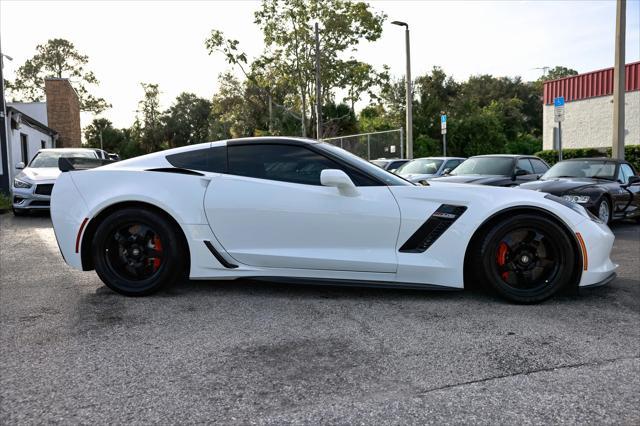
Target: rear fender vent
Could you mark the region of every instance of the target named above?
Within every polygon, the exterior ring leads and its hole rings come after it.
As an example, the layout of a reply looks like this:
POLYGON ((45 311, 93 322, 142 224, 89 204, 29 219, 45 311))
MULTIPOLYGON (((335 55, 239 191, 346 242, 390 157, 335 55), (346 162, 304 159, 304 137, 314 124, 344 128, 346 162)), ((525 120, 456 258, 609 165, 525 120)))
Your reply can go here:
POLYGON ((403 245, 399 251, 406 253, 421 253, 427 250, 466 210, 468 207, 443 204, 430 216, 428 220, 419 227, 415 232, 403 245))

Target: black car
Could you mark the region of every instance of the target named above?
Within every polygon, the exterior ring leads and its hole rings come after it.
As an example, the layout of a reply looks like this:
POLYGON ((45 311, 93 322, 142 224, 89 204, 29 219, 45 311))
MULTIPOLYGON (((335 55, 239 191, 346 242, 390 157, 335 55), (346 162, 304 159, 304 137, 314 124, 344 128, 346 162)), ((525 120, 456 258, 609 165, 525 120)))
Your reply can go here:
POLYGON ((381 159, 371 160, 370 162, 382 168, 391 172, 395 171, 397 169, 404 164, 412 160, 407 159, 402 159, 394 158, 396 159, 391 159, 379 158, 381 159))
POLYGON ((548 164, 538 157, 521 155, 482 155, 468 158, 447 175, 442 177, 430 179, 435 181, 459 183, 470 183, 495 186, 516 186, 522 183, 536 180, 546 172, 549 168, 548 164))
POLYGON ((523 184, 519 187, 552 194, 581 205, 607 223, 614 219, 633 218, 640 221, 640 177, 632 165, 626 161, 607 158, 583 158, 562 161, 556 164, 537 181, 523 184))

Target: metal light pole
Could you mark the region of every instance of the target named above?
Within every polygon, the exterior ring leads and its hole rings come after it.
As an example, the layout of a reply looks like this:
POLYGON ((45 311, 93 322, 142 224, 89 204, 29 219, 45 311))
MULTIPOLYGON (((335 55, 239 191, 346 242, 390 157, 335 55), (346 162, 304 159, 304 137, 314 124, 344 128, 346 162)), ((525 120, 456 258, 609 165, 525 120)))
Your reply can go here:
POLYGON ((322 137, 322 110, 321 91, 320 68, 320 52, 319 29, 318 23, 316 21, 315 26, 315 59, 316 63, 315 72, 316 96, 316 139, 321 141, 322 137))
POLYGON ((613 94, 613 122, 612 145, 612 158, 624 159, 625 153, 624 145, 625 133, 625 41, 626 19, 626 0, 617 0, 616 19, 615 46, 615 52, 613 94))
POLYGON ((413 159, 413 143, 412 120, 412 88, 410 58, 410 37, 408 24, 400 21, 393 21, 392 24, 405 27, 406 58, 406 131, 407 153, 407 159, 413 159))

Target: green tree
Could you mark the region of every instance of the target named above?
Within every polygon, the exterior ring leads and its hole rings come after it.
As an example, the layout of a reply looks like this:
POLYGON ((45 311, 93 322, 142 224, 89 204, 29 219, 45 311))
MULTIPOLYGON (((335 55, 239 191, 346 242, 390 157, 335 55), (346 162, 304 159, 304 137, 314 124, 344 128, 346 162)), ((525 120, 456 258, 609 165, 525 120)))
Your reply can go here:
POLYGON ((573 69, 562 66, 556 66, 550 69, 549 69, 547 73, 541 78, 543 81, 559 79, 565 77, 576 75, 578 75, 578 71, 573 69))
MULTIPOLYGON (((300 133, 305 137, 308 133, 309 125, 315 123, 315 111, 312 107, 315 102, 315 58, 314 53, 315 43, 313 22, 319 22, 322 29, 320 41, 322 52, 320 60, 321 65, 322 99, 326 102, 333 100, 335 88, 347 88, 348 83, 344 73, 355 71, 353 67, 345 66, 345 61, 341 58, 347 50, 354 52, 361 40, 374 41, 380 37, 385 15, 373 12, 367 3, 342 0, 264 0, 255 15, 255 21, 260 27, 264 35, 266 50, 257 61, 271 70, 273 74, 285 80, 285 84, 294 89, 297 97, 297 105, 290 102, 290 107, 298 106, 298 118, 300 122, 300 133)), ((230 64, 239 66, 249 78, 247 55, 239 49, 237 40, 226 39, 220 31, 213 30, 205 44, 210 54, 217 52, 223 53, 230 64)), ((263 91, 269 88, 257 84, 263 91)), ((354 91, 350 97, 356 96, 354 91)))
POLYGON ((145 83, 141 83, 144 93, 143 98, 138 105, 138 116, 134 125, 134 129, 133 134, 143 151, 148 153, 158 151, 164 147, 164 131, 161 120, 160 102, 159 97, 160 93, 158 84, 145 83))
POLYGON ((95 118, 89 125, 84 128, 84 133, 86 144, 90 147, 100 148, 102 143, 102 148, 108 152, 120 154, 122 147, 126 140, 123 130, 114 128, 111 121, 105 118, 95 118))
POLYGON ((89 93, 89 87, 98 85, 99 81, 93 72, 86 69, 88 62, 88 56, 79 53, 71 42, 64 39, 51 39, 45 44, 38 45, 34 56, 17 69, 15 81, 8 83, 7 89, 19 100, 36 102, 44 100, 44 78, 69 78, 79 97, 81 110, 96 113, 104 111, 111 106, 103 98, 95 97, 89 93))
POLYGON ((209 136, 209 130, 211 110, 212 105, 210 101, 198 97, 194 94, 185 92, 178 95, 173 105, 164 114, 162 120, 165 138, 168 142, 168 147, 174 147, 205 142, 209 136))

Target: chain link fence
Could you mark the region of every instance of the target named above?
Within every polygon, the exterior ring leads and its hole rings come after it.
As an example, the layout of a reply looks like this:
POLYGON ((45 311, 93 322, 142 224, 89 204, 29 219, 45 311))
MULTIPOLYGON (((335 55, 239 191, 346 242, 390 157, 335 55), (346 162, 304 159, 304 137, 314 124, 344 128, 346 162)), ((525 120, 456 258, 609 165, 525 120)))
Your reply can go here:
POLYGON ((395 129, 393 130, 383 131, 328 138, 323 139, 323 141, 334 145, 346 150, 367 160, 382 158, 404 158, 404 150, 403 146, 404 138, 403 129, 395 129))

